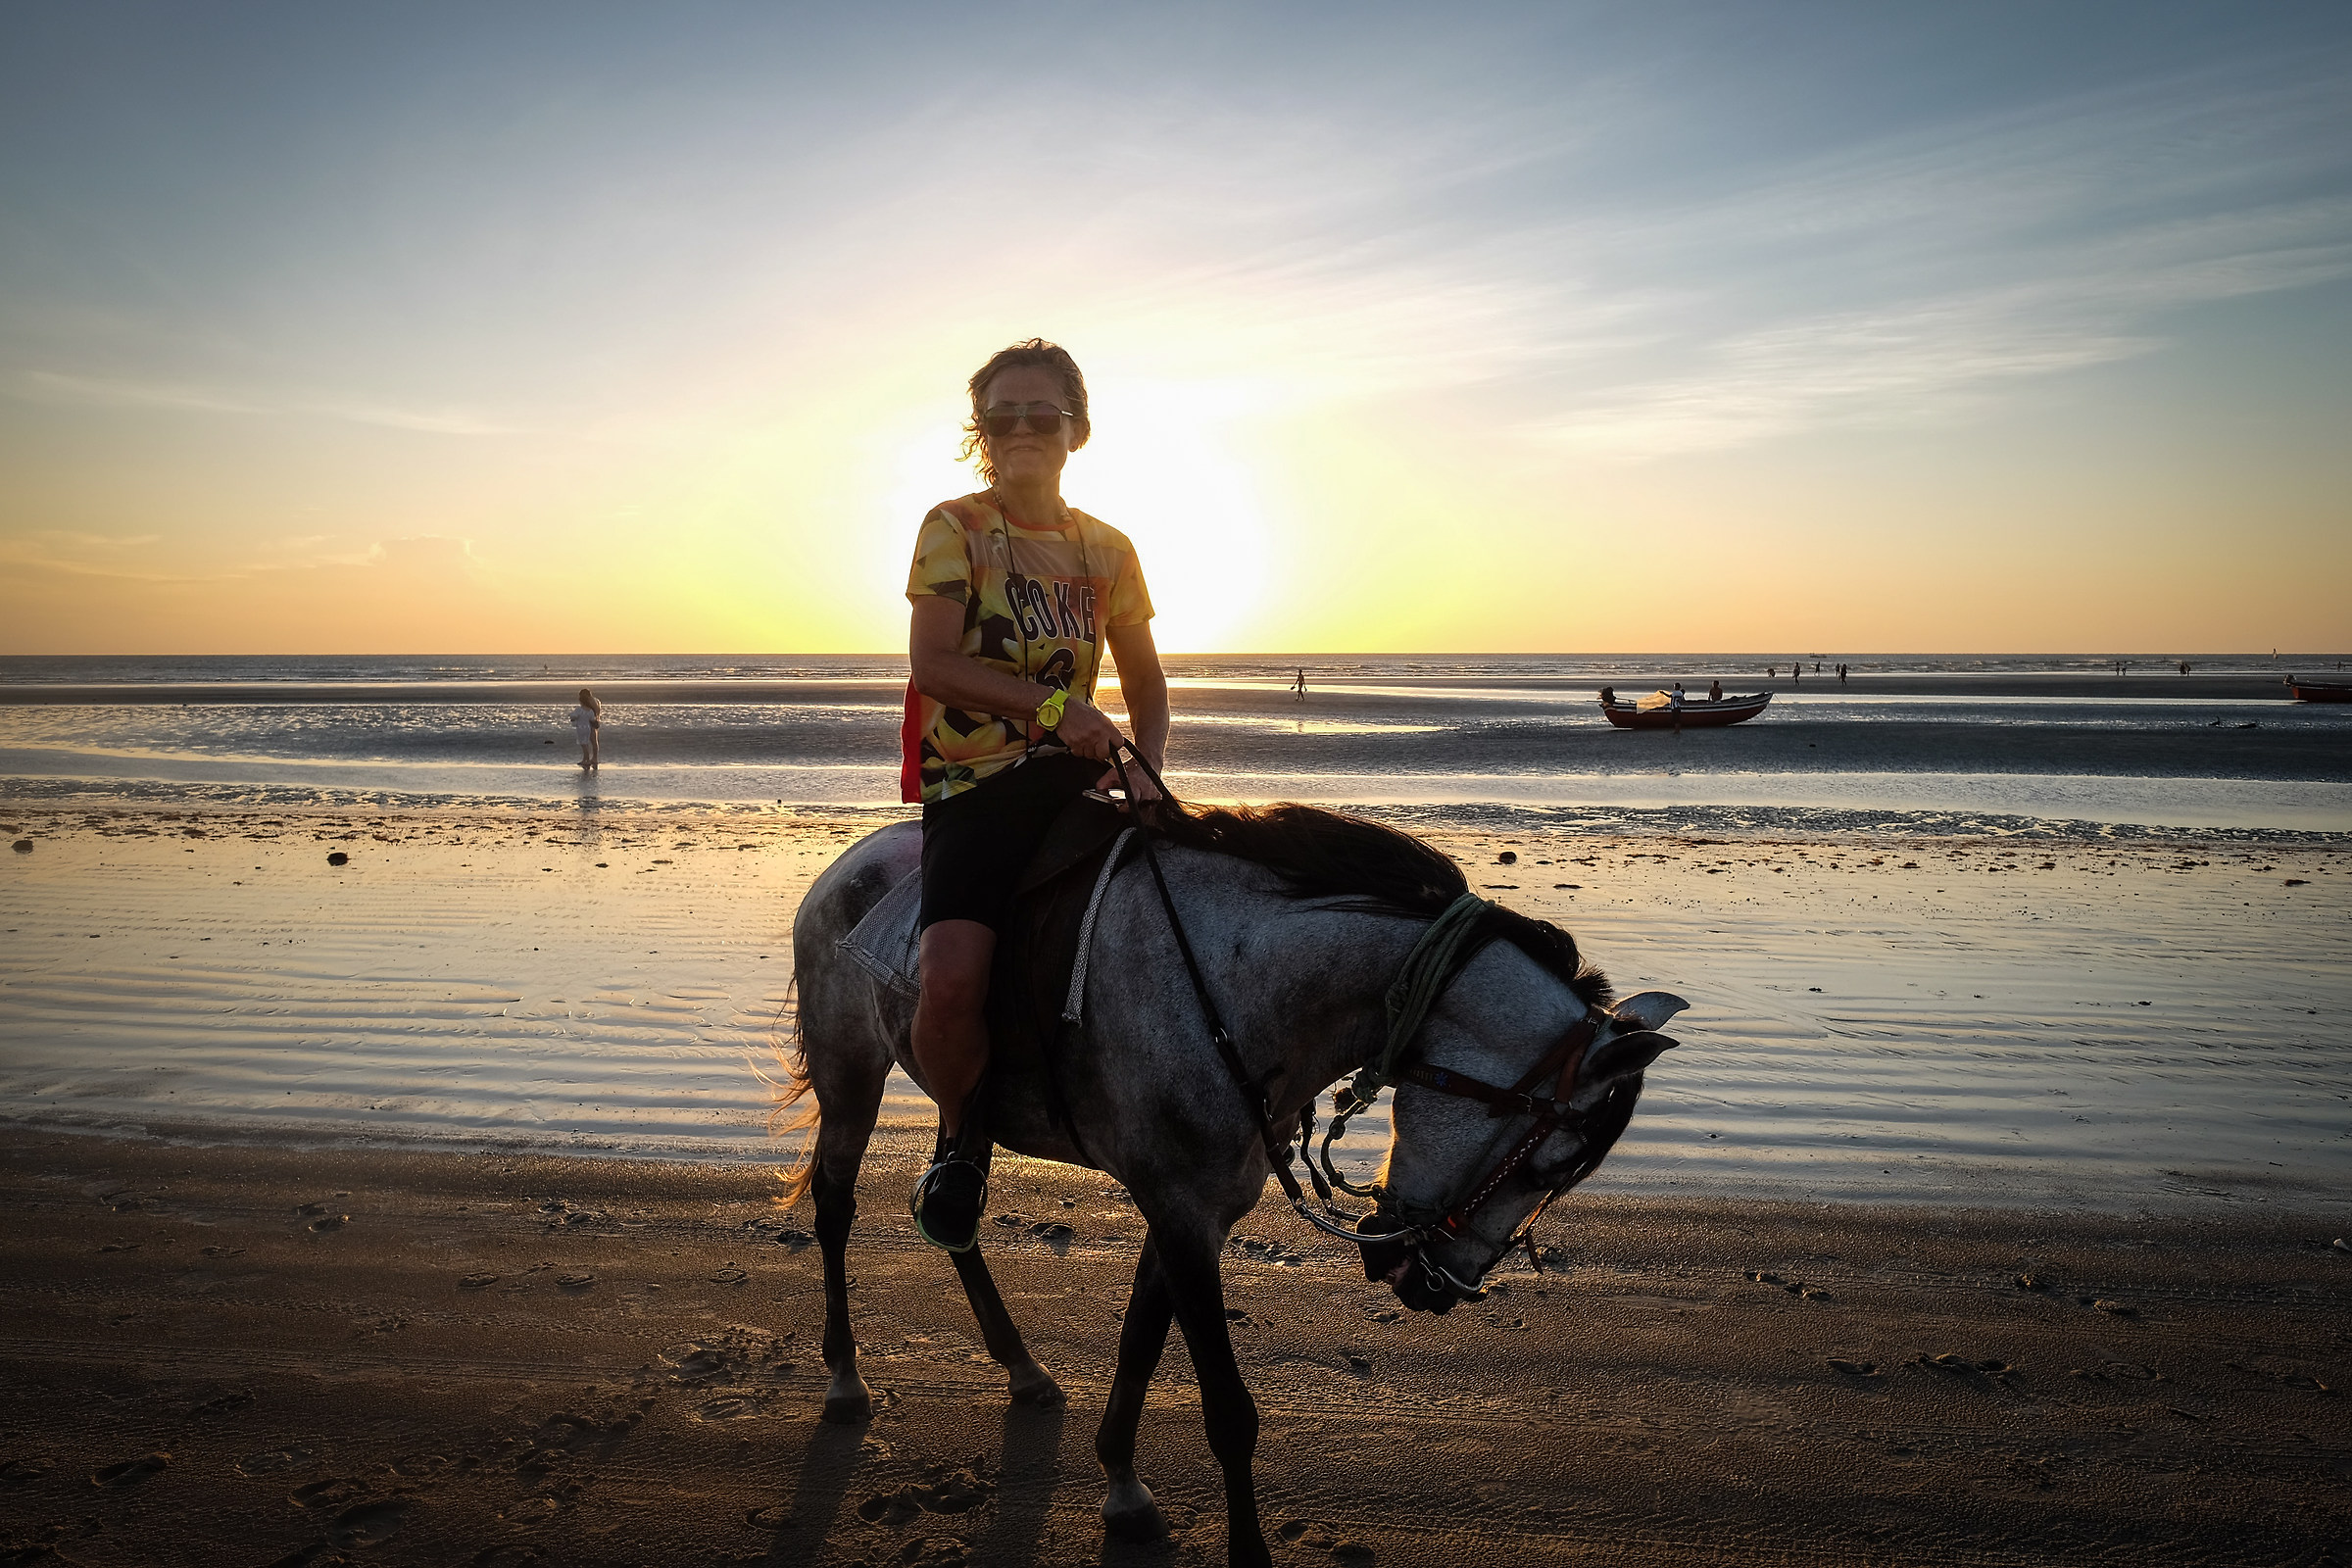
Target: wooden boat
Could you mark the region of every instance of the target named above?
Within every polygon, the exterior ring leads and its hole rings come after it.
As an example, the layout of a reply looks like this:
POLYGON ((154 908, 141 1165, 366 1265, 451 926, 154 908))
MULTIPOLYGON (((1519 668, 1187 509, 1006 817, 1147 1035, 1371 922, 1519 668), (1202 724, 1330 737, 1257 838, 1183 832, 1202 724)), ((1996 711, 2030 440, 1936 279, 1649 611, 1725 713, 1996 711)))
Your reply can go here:
POLYGON ((2291 697, 2298 701, 2314 703, 2352 703, 2352 683, 2307 681, 2291 675, 2285 681, 2291 697))
POLYGON ((1672 729, 1678 727, 1718 727, 1741 722, 1762 713, 1773 699, 1771 693, 1723 697, 1717 701, 1687 698, 1678 711, 1669 701, 1647 705, 1602 700, 1603 713, 1615 727, 1630 729, 1672 729))

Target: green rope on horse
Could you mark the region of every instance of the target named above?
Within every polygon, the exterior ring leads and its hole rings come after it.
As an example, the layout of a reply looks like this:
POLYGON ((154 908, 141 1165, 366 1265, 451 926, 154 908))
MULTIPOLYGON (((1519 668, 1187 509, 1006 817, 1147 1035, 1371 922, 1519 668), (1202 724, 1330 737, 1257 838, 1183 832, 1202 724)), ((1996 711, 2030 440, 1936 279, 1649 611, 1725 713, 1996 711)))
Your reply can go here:
POLYGON ((1342 1179, 1331 1160, 1331 1144, 1343 1134, 1347 1121, 1372 1104, 1380 1093, 1394 1082, 1400 1060, 1447 986, 1486 942, 1481 927, 1493 903, 1467 891, 1446 907, 1420 936, 1385 996, 1388 1031, 1382 1052, 1335 1095, 1335 1118, 1321 1143, 1321 1161, 1327 1177, 1340 1188, 1361 1198, 1370 1192, 1342 1179))

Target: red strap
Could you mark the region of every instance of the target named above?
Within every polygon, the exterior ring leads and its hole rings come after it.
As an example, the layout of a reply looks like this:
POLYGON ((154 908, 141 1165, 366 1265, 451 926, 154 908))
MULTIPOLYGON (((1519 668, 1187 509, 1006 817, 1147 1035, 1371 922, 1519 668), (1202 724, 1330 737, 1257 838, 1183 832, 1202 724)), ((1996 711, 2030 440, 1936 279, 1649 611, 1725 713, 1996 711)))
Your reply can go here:
POLYGON ((906 688, 901 734, 902 748, 901 790, 902 803, 918 805, 922 801, 920 759, 922 739, 921 706, 923 699, 910 679, 906 688))

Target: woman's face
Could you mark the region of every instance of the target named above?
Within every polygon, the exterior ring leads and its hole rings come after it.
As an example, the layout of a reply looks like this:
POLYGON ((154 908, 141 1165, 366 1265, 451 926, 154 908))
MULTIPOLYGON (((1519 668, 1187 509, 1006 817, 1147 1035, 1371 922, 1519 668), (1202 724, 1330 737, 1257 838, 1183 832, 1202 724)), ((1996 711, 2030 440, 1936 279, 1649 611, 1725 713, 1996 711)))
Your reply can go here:
MULTIPOLYGON (((1052 434, 1040 434, 1024 422, 1004 438, 984 436, 989 457, 1001 482, 1020 484, 1056 481, 1069 455, 1082 441, 1069 418, 1063 418, 1052 434)), ((1059 376, 1046 367, 1015 367, 1000 372, 989 382, 983 398, 983 414, 1023 404, 1060 408, 1068 406, 1059 376)))

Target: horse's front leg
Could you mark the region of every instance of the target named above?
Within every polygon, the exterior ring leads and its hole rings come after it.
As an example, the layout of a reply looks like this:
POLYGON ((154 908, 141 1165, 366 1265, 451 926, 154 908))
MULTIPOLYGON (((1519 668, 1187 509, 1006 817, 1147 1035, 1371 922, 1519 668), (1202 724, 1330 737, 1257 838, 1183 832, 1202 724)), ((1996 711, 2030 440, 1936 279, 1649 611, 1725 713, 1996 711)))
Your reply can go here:
POLYGON ((1137 1478, 1133 1462, 1137 1434, 1148 1386, 1163 1350, 1174 1308, 1153 1247, 1148 1238, 1141 1253, 1120 1339, 1117 1368, 1096 1441, 1096 1451, 1110 1486, 1102 1512, 1106 1531, 1117 1540, 1156 1541, 1166 1535, 1166 1525, 1150 1491, 1137 1478))
POLYGON ((810 1185, 815 1204, 815 1229, 822 1252, 825 1309, 822 1354, 831 1375, 821 1416, 827 1422, 855 1424, 871 1418, 871 1395, 858 1370, 857 1345, 850 1322, 845 1254, 857 1208, 855 1175, 846 1181, 829 1178, 820 1159, 810 1185))
POLYGON ((1254 1400, 1242 1377, 1233 1350, 1223 1298, 1220 1264, 1222 1234, 1203 1220, 1179 1226, 1153 1224, 1152 1235, 1165 1280, 1165 1289, 1193 1358, 1200 1393, 1208 1444, 1223 1472, 1228 1513, 1228 1560, 1241 1568, 1265 1568, 1271 1561, 1258 1519, 1251 1463, 1260 1423, 1254 1400))
POLYGON ((996 1288, 977 1245, 952 1255, 991 1357, 1007 1370, 1012 1402, 1047 1408, 1062 1405, 1066 1397, 1056 1381, 1030 1355, 996 1288))

